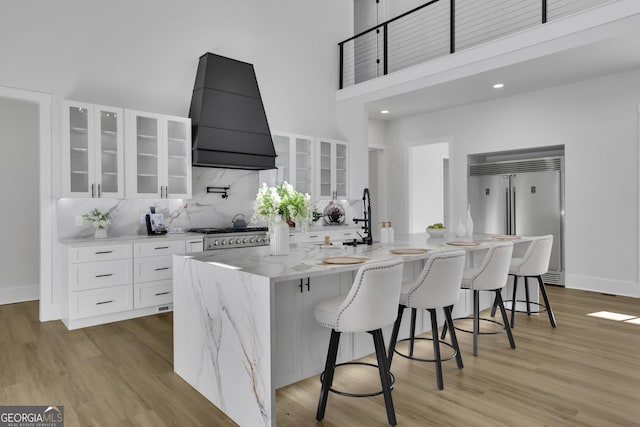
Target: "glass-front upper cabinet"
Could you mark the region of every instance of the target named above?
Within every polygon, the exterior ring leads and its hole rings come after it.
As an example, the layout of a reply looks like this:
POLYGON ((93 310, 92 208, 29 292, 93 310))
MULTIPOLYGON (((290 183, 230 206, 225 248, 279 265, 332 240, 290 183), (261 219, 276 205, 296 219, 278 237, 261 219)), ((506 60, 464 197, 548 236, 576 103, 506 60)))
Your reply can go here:
POLYGON ((317 139, 319 153, 317 162, 318 166, 319 183, 318 193, 320 198, 330 199, 337 198, 348 198, 348 147, 347 142, 328 139, 317 139))
POLYGON ((127 110, 125 123, 127 130, 126 138, 127 154, 127 196, 141 198, 191 198, 191 132, 190 119, 136 111, 127 110))
POLYGON ((63 101, 63 157, 62 161, 63 175, 63 197, 109 198, 122 198, 124 193, 123 113, 123 109, 96 105, 71 101, 63 101))
POLYGON ((277 175, 275 183, 280 184, 284 181, 290 183, 298 192, 307 193, 313 196, 314 185, 313 162, 313 138, 301 135, 282 133, 273 133, 272 138, 277 155, 276 160, 277 175))

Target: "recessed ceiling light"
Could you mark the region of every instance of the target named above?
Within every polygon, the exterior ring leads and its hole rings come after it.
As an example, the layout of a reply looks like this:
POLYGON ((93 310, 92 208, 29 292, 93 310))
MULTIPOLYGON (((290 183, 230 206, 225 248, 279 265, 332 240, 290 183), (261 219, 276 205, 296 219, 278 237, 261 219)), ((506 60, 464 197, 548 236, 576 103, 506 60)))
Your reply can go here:
POLYGON ((388 114, 389 112, 389 110, 381 110, 380 113, 383 114, 388 114))
POLYGON ((497 83, 493 85, 494 90, 495 89, 499 89, 504 87, 504 84, 502 83, 497 83))

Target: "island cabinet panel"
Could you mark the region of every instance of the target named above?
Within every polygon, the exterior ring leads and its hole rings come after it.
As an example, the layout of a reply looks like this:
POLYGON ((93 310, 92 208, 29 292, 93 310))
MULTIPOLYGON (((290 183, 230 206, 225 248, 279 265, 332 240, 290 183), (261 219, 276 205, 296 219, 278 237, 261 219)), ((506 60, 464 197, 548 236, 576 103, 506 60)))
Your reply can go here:
MULTIPOLYGON (((274 323, 276 352, 278 356, 273 360, 274 382, 276 388, 298 381, 302 377, 315 375, 323 371, 330 337, 330 329, 320 325, 315 319, 313 309, 315 305, 325 300, 347 294, 353 281, 353 272, 346 272, 333 275, 307 278, 279 282, 274 285, 274 323)), ((346 361, 351 359, 351 334, 342 334, 337 361, 346 361)))

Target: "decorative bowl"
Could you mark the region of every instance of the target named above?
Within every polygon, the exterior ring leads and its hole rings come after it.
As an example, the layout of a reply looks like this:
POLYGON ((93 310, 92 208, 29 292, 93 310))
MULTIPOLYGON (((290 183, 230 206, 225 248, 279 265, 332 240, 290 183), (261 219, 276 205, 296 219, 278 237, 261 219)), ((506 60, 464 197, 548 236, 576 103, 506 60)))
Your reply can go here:
POLYGON ((445 236, 447 233, 447 228, 427 228, 426 230, 428 234, 432 237, 437 238, 445 236))

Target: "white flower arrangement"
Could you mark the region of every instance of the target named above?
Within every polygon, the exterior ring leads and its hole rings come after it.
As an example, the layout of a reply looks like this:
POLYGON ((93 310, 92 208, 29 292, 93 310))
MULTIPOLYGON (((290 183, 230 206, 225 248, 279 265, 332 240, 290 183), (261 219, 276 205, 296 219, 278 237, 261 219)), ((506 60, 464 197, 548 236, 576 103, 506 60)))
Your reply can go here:
POLYGON ((88 213, 82 215, 83 219, 89 221, 95 228, 99 229, 103 229, 111 223, 110 214, 107 212, 102 212, 96 208, 92 211, 88 213))
POLYGON ((279 186, 269 187, 264 182, 257 194, 253 205, 254 209, 254 220, 269 220, 270 226, 273 219, 278 216, 285 220, 289 218, 297 223, 300 223, 303 228, 307 225, 309 219, 310 199, 309 194, 303 194, 295 190, 292 185, 285 181, 279 186))

